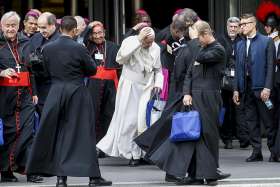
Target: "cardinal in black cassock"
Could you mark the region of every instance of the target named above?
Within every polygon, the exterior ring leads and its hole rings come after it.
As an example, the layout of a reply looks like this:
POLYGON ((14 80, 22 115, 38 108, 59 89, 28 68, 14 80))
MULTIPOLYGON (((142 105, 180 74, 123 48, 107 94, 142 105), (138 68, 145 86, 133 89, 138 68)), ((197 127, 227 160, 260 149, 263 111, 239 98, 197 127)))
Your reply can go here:
POLYGON ((89 35, 89 39, 86 41, 84 41, 92 57, 96 61, 98 69, 96 75, 89 78, 87 82, 87 86, 89 89, 93 100, 95 111, 96 140, 97 142, 104 137, 107 131, 111 121, 114 112, 115 106, 116 93, 118 82, 118 75, 120 75, 121 66, 116 62, 116 57, 119 47, 118 45, 110 41, 105 40, 105 31, 102 22, 97 22, 93 26, 89 35))

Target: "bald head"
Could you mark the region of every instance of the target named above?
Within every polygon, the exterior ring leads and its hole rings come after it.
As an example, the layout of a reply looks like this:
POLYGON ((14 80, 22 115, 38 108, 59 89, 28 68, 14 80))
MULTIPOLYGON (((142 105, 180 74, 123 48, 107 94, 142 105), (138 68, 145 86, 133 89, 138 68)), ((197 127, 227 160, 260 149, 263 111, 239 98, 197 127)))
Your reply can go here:
POLYGON ((41 14, 38 19, 38 26, 40 33, 44 36, 42 37, 48 38, 55 32, 56 28, 56 19, 55 15, 49 12, 45 12, 41 14))

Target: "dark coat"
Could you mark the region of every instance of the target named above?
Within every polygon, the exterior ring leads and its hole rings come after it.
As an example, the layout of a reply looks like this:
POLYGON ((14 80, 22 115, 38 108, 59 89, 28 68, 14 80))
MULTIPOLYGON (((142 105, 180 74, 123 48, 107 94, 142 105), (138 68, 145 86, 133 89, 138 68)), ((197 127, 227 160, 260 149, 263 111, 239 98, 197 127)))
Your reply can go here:
MULTIPOLYGON (((12 171, 24 172, 28 155, 33 139, 34 116, 35 108, 32 102, 30 91, 28 87, 0 87, 0 117, 3 121, 4 127, 4 146, 0 146, 0 171, 8 171, 8 168, 12 169, 12 171)), ((0 71, 8 68, 12 68, 16 70, 16 62, 14 58, 2 33, 1 32, 0 39, 0 71)), ((28 58, 28 47, 29 39, 22 34, 18 32, 16 48, 20 58, 21 73, 22 72, 30 71, 26 63, 26 59, 28 58)), ((33 94, 36 95, 36 90, 37 89, 33 88, 33 94)), ((10 43, 12 49, 14 44, 10 43)), ((34 80, 31 75, 31 81, 34 80)))
MULTIPOLYGON (((250 67, 252 85, 251 89, 256 90, 260 90, 264 88, 272 89, 273 85, 274 62, 275 52, 275 47, 272 39, 259 33, 252 39, 250 46, 251 50, 250 67)), ((246 59, 245 61, 246 55, 246 40, 242 40, 237 43, 236 54, 236 77, 235 90, 237 91, 244 92, 245 88, 246 72, 246 59)))
MULTIPOLYGON (((50 80, 46 74, 40 75, 39 76, 35 74, 35 80, 38 96, 38 104, 39 112, 41 113, 50 87, 51 82, 50 80)), ((57 31, 55 31, 50 37, 48 40, 43 37, 41 33, 37 33, 32 36, 30 40, 30 50, 29 48, 30 53, 32 53, 36 50, 40 50, 39 51, 47 44, 56 40, 60 35, 61 34, 57 31)))
POLYGON ((62 36, 46 46, 43 51, 44 59, 51 78, 52 84, 43 110, 39 129, 34 141, 27 169, 27 173, 32 174, 55 175, 60 176, 95 177, 99 177, 100 173, 96 156, 95 137, 95 122, 94 109, 89 91, 84 84, 84 77, 94 75, 96 71, 95 61, 91 58, 87 49, 67 36, 62 36))

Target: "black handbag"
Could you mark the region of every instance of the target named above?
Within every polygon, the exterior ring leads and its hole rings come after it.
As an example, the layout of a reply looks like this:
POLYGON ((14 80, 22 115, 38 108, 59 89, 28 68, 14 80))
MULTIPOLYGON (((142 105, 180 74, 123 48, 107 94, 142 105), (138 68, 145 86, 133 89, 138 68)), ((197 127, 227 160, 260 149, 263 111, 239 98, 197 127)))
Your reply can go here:
POLYGON ((226 68, 224 72, 224 74, 222 78, 221 88, 225 90, 232 91, 234 90, 234 73, 235 75, 234 69, 230 68, 226 68))

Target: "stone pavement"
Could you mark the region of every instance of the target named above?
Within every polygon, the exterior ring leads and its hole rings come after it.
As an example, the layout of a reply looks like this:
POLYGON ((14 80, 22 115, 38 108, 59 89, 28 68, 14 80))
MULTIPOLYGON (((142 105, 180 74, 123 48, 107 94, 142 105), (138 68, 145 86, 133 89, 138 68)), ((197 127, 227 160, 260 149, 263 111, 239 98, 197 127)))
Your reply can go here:
MULTIPOLYGON (((280 187, 280 163, 270 163, 268 160, 270 154, 267 148, 265 140, 263 143, 263 150, 264 162, 245 163, 245 159, 251 154, 251 148, 244 149, 240 149, 237 140, 234 143, 234 149, 228 150, 222 149, 223 145, 220 146, 220 166, 222 171, 225 172, 231 173, 232 176, 226 180, 220 181, 218 186, 223 187, 274 187, 280 187)), ((165 173, 154 166, 150 165, 136 167, 132 168, 127 166, 128 162, 127 160, 115 158, 106 158, 104 159, 100 159, 100 166, 103 177, 113 181, 113 186, 119 187, 120 186, 139 187, 158 186, 177 186, 172 183, 165 183, 164 179, 165 173)), ((16 183, 0 183, 0 187, 10 187, 14 186, 29 187, 50 187, 55 186, 56 179, 55 177, 45 178, 45 182, 41 184, 25 183, 25 177, 18 175, 20 182, 16 183)), ((69 186, 87 186, 88 178, 78 178, 70 177, 68 181, 69 186)))

